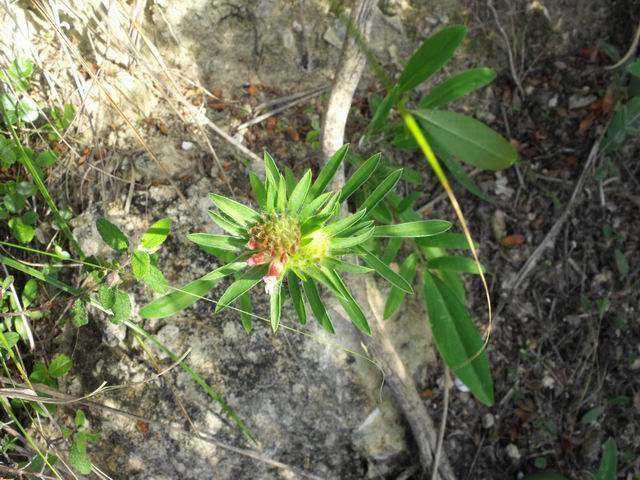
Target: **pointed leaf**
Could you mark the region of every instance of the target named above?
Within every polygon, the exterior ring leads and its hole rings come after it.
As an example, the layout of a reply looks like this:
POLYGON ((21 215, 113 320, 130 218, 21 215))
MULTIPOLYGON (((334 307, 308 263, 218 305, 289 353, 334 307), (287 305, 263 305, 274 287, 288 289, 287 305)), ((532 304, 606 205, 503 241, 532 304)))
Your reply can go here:
POLYGON ((276 333, 279 327, 281 315, 281 305, 282 301, 281 290, 282 282, 278 281, 270 297, 270 315, 272 331, 276 333))
POLYGON ((60 354, 53 358, 53 359, 49 365, 48 372, 49 375, 54 378, 59 378, 65 375, 70 371, 73 366, 73 362, 71 358, 64 354, 60 354))
POLYGON ((253 310, 250 292, 246 292, 240 296, 240 315, 242 323, 244 328, 247 333, 251 333, 252 329, 252 316, 253 310))
MULTIPOLYGON (((453 233, 444 233, 442 234, 436 235, 419 239, 417 242, 420 246, 429 247, 434 247, 452 249, 469 249, 469 245, 466 238, 463 234, 453 233)), ((479 249, 479 245, 474 241, 474 247, 479 249)))
POLYGON ((340 233, 356 224, 364 217, 366 213, 366 209, 361 209, 354 214, 332 223, 324 227, 323 230, 327 236, 332 237, 339 235, 340 233))
POLYGON ((187 238, 198 245, 215 248, 228 251, 236 251, 243 248, 246 242, 240 239, 231 236, 202 233, 187 234, 187 238))
POLYGON ((260 215, 252 209, 238 202, 217 194, 209 194, 210 198, 221 211, 235 222, 242 226, 246 226, 254 224, 260 219, 260 215))
POLYGON ((420 99, 418 105, 420 109, 437 108, 445 105, 450 102, 460 98, 473 91, 483 87, 493 81, 496 77, 496 73, 493 69, 487 68, 478 68, 468 70, 453 76, 432 88, 427 94, 420 99))
POLYGON ((312 178, 312 174, 311 170, 307 170, 301 179, 293 189, 289 198, 288 205, 288 212, 292 215, 296 215, 304 203, 310 188, 312 178))
POLYGON ((283 212, 286 210, 287 202, 287 194, 286 181, 282 174, 279 178, 278 188, 276 196, 276 210, 279 212, 283 212))
POLYGON ((345 144, 337 150, 325 164, 319 174, 310 190, 309 195, 312 199, 323 193, 335 175, 338 169, 347 155, 349 148, 349 144, 345 144))
POLYGON ((172 222, 170 218, 163 218, 154 223, 147 229, 142 238, 141 243, 142 249, 148 253, 153 253, 162 245, 170 233, 172 222))
POLYGON ((104 218, 100 218, 96 221, 96 225, 98 232, 105 243, 110 247, 118 252, 122 252, 128 250, 129 242, 127 238, 118 227, 104 218))
POLYGON ((490 407, 494 401, 492 380, 486 352, 482 351, 483 347, 483 340, 465 308, 454 293, 439 278, 424 271, 424 291, 428 313, 434 339, 438 350, 447 365, 451 368, 453 372, 471 391, 478 400, 490 407), (475 356, 472 362, 468 361, 475 356))
POLYGON ((360 250, 363 254, 363 260, 381 276, 398 288, 406 293, 413 294, 413 289, 410 283, 409 283, 397 273, 384 263, 376 256, 360 246, 360 250))
POLYGON ((331 249, 341 250, 348 249, 357 246, 361 244, 373 236, 374 228, 369 228, 363 232, 344 238, 338 238, 334 237, 331 242, 331 249))
POLYGON ((616 480, 618 477, 617 473, 618 455, 616 441, 611 437, 605 442, 604 450, 599 468, 595 475, 594 480, 616 480))
POLYGON ((389 240, 381 258, 384 263, 388 264, 394 260, 399 250, 402 245, 402 239, 397 237, 391 237, 389 240))
POLYGON ((294 173, 291 168, 287 167, 285 167, 285 172, 284 176, 286 185, 286 190, 287 198, 289 198, 295 187, 297 183, 297 181, 294 173))
POLYGON ((503 137, 489 127, 475 119, 456 112, 433 110, 417 110, 413 112, 420 118, 422 127, 428 139, 432 138, 452 155, 468 164, 481 169, 500 170, 511 166, 517 159, 517 153, 514 147, 503 137))
POLYGON ((227 219, 215 211, 209 210, 208 213, 209 217, 222 229, 236 237, 241 237, 246 235, 246 231, 245 231, 240 227, 238 225, 227 219))
POLYGON ((305 296, 310 305, 315 318, 322 327, 330 334, 334 334, 335 330, 332 324, 331 320, 321 299, 316 286, 312 280, 303 282, 303 285, 305 296))
MULTIPOLYGON (((429 260, 428 267, 431 269, 450 271, 461 273, 472 273, 476 274, 479 273, 478 265, 473 258, 458 256, 441 256, 429 260)), ((483 269, 482 268, 484 274, 484 267, 483 269)))
POLYGON ((220 312, 234 301, 241 295, 248 291, 261 281, 266 274, 269 266, 265 264, 252 267, 237 280, 230 285, 218 301, 215 309, 215 313, 220 312))
POLYGON ((140 250, 133 251, 133 254, 131 260, 132 273, 137 280, 141 280, 147 272, 151 262, 150 257, 148 253, 140 250))
POLYGON ((341 260, 337 258, 329 257, 323 261, 330 268, 339 271, 351 273, 368 273, 373 271, 373 269, 341 260))
POLYGON ((337 272, 327 269, 327 275, 331 280, 333 284, 338 286, 338 292, 335 292, 337 298, 347 313, 356 327, 362 332, 369 336, 371 335, 371 329, 365 315, 360 306, 349 291, 346 285, 337 272))
POLYGON ((313 215, 334 195, 330 192, 325 192, 313 200, 305 204, 300 212, 299 217, 301 220, 305 220, 313 215))
POLYGON ((402 169, 398 169, 393 172, 381 182, 367 198, 359 208, 366 208, 370 212, 374 209, 377 204, 393 189, 399 180, 402 174, 402 169))
POLYGON ((305 305, 303 300, 298 277, 290 270, 287 276, 287 280, 290 296, 298 317, 299 322, 304 325, 307 321, 307 317, 305 305))
POLYGON ((271 156, 266 150, 264 154, 265 171, 267 179, 273 186, 277 186, 280 175, 280 173, 273 158, 271 156))
POLYGON ((382 155, 378 153, 372 156, 359 167, 349 178, 345 183, 344 187, 341 189, 339 201, 343 203, 368 180, 378 167, 382 155))
POLYGON ((262 209, 266 209, 266 189, 264 184, 256 174, 252 172, 249 172, 249 178, 252 191, 257 203, 262 209))
POLYGON ((239 259, 246 258, 245 254, 231 263, 212 271, 200 278, 169 294, 155 300, 142 308, 139 313, 142 318, 152 319, 155 318, 164 318, 175 314, 198 301, 218 284, 219 280, 226 276, 237 272, 246 267, 246 263, 239 259))
MULTIPOLYGON (((406 295, 406 293, 400 289, 394 286, 390 292, 384 307, 384 318, 385 320, 389 318, 395 313, 402 303, 406 295)), ((400 268, 400 276, 408 283, 412 285, 415 277, 417 264, 417 256, 414 253, 405 259, 400 268)))
POLYGON ((416 238, 442 234, 451 228, 451 223, 443 220, 424 220, 420 221, 410 222, 400 224, 384 225, 374 227, 374 231, 373 236, 379 238, 384 237, 416 238))
POLYGON ((425 40, 415 53, 409 59, 401 73, 398 83, 398 89, 400 93, 411 90, 423 82, 440 69, 453 55, 455 51, 465 37, 466 31, 465 27, 461 26, 451 26, 440 31, 425 40))

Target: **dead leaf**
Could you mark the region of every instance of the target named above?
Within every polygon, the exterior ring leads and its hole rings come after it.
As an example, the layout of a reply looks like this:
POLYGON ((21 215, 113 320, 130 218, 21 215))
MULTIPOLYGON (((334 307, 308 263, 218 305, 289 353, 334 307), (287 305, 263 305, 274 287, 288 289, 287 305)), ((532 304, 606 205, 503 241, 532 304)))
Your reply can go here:
POLYGON ((584 133, 585 132, 591 128, 594 122, 595 118, 595 112, 591 112, 583 118, 579 125, 579 129, 580 133, 584 133))
POLYGON ((500 242, 501 245, 506 248, 512 248, 517 247, 521 245, 525 242, 525 236, 521 234, 514 234, 504 237, 500 242))
POLYGON ((257 96, 259 92, 257 87, 254 85, 249 85, 247 88, 247 95, 251 97, 253 97, 257 96))

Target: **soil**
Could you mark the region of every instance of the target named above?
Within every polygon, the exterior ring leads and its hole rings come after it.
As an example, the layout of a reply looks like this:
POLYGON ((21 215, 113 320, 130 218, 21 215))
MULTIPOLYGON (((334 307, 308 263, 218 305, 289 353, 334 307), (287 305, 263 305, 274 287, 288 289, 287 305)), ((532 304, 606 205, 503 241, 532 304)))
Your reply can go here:
MULTIPOLYGON (((605 440, 613 436, 619 448, 618 478, 632 479, 640 477, 640 328, 637 299, 640 257, 640 229, 635 213, 640 203, 640 140, 630 138, 622 148, 598 159, 567 222, 520 289, 511 291, 516 275, 565 209, 593 145, 602 134, 613 111, 612 92, 619 98, 618 72, 606 70, 611 46, 624 53, 640 20, 638 0, 495 1, 497 20, 484 0, 388 0, 376 12, 371 48, 389 73, 398 73, 401 63, 425 37, 447 24, 464 23, 469 35, 456 58, 434 82, 462 68, 485 66, 497 69, 496 82, 453 106, 488 123, 516 144, 521 160, 506 172, 476 174, 476 182, 496 200, 493 205, 455 187, 488 272, 496 315, 489 348, 497 404, 489 409, 458 388, 453 388, 444 446, 458 479, 514 479, 549 467, 572 479, 589 478, 597 470, 605 440)), ((107 253, 93 225, 102 215, 138 239, 151 222, 165 216, 174 220, 173 232, 158 261, 171 285, 182 285, 217 267, 216 261, 185 239, 191 231, 215 231, 207 215, 209 191, 251 202, 246 172, 256 164, 206 127, 203 115, 259 156, 264 149, 297 174, 320 165, 313 139, 322 116, 327 91, 239 132, 237 126, 272 107, 255 112, 264 102, 330 85, 345 31, 323 0, 203 0, 176 2, 158 0, 105 7, 99 2, 70 2, 71 8, 60 12, 72 42, 107 88, 101 93, 76 58, 71 62, 36 9, 28 5, 12 7, 34 27, 23 44, 9 36, 8 51, 36 54, 40 95, 79 103, 74 68, 87 98, 65 154, 49 178, 49 186, 61 203, 74 207, 74 230, 87 254, 107 253), (134 125, 159 163, 141 146, 107 99, 107 92, 134 125), (130 33, 132 11, 145 36, 130 33), (50 78, 56 79, 58 96, 52 96, 50 78), (166 65, 155 63, 156 50, 166 65), (178 97, 197 109, 196 116, 178 97)), ((224 443, 244 448, 249 446, 217 405, 185 374, 177 369, 144 384, 157 370, 131 334, 96 313, 83 329, 36 326, 42 344, 37 359, 63 350, 73 356, 75 368, 60 388, 73 395, 87 394, 103 382, 129 387, 95 398, 102 404, 141 416, 141 421, 99 409, 87 411, 91 430, 101 433, 101 441, 89 449, 94 463, 114 479, 300 478, 300 470, 328 479, 419 478, 414 441, 351 326, 339 321, 336 337, 328 337, 313 322, 299 328, 288 306, 282 321, 304 333, 282 330, 276 336, 259 320, 248 336, 234 311, 213 316, 212 304, 204 301, 169 320, 142 321, 136 311, 154 297, 142 286, 130 289, 135 319, 178 353, 190 350, 187 360, 239 414, 261 441, 261 456, 290 465, 281 469, 193 437, 193 425, 224 443), (187 434, 161 426, 175 421, 187 434)), ((432 346, 423 306, 410 299, 388 329, 433 417, 439 424, 443 398, 442 366, 432 346)), ((380 143, 359 143, 370 116, 366 98, 383 90, 368 68, 355 98, 345 137, 362 156, 381 150, 389 160, 421 171, 424 181, 418 205, 428 205, 427 217, 451 219, 455 217, 423 159, 380 143)), ((487 317, 480 283, 468 279, 468 306, 480 322, 487 317)), ((256 296, 254 314, 267 315, 267 296, 256 296)), ((208 298, 216 299, 229 283, 224 281, 208 298)), ((154 349, 161 366, 172 363, 154 349)), ((63 408, 61 414, 73 419, 73 408, 63 408)), ((16 24, 7 16, 5 30, 16 24)))

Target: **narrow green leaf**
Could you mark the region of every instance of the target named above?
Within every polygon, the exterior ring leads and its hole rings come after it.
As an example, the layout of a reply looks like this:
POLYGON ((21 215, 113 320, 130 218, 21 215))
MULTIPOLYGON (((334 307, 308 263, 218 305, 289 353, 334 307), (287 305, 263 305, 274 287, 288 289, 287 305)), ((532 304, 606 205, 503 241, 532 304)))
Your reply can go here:
POLYGON ((338 235, 347 229, 355 225, 364 217, 366 213, 366 209, 360 209, 356 213, 335 222, 331 223, 323 228, 324 233, 329 237, 333 237, 338 235))
POLYGON ((313 200, 305 204, 300 212, 299 217, 302 221, 310 217, 325 205, 325 203, 333 196, 332 192, 325 192, 317 197, 313 200))
POLYGON ((285 167, 285 172, 284 176, 286 185, 286 192, 287 198, 289 198, 295 187, 297 183, 297 181, 294 173, 291 168, 287 167, 285 167))
POLYGON ((266 185, 266 192, 267 200, 266 202, 267 206, 267 210, 270 212, 274 212, 276 204, 277 188, 277 182, 275 185, 271 180, 267 180, 266 185))
POLYGON ((415 115, 421 120, 421 124, 428 139, 433 139, 451 154, 468 164, 481 169, 500 170, 511 166, 516 161, 518 156, 514 147, 503 137, 489 127, 475 119, 456 112, 433 110, 415 110, 415 115))
POLYGON ((363 254, 363 260, 381 276, 391 283, 392 285, 409 294, 413 294, 413 289, 410 283, 409 283, 402 277, 383 262, 376 256, 360 246, 360 250, 363 254))
POLYGON ((451 368, 453 372, 471 391, 478 400, 490 407, 494 401, 492 380, 487 355, 483 350, 483 340, 465 308, 454 293, 438 278, 425 271, 424 276, 424 292, 430 324, 437 349, 447 365, 451 368), (468 361, 475 356, 472 362, 468 361))
POLYGON ((321 299, 314 281, 310 280, 303 282, 303 287, 306 298, 310 305, 315 318, 322 327, 324 329, 330 334, 334 334, 335 330, 332 324, 331 320, 321 299))
POLYGON ((333 284, 338 286, 338 292, 336 292, 336 297, 339 301, 351 319, 354 325, 362 332, 371 337, 371 329, 365 315, 360 306, 350 292, 339 274, 333 270, 327 269, 328 277, 332 280, 333 284))
POLYGON ((255 173, 249 171, 249 178, 252 191, 258 205, 264 210, 267 206, 266 191, 264 183, 260 179, 255 173))
MULTIPOLYGON (((469 245, 466 238, 463 234, 453 233, 444 233, 419 239, 417 242, 420 246, 429 247, 434 247, 452 249, 469 249, 469 245)), ((474 247, 479 249, 479 244, 474 241, 474 247)))
POLYGON ((151 253, 156 251, 165 241, 170 233, 172 222, 170 218, 163 218, 154 223, 144 234, 141 241, 141 245, 146 252, 151 253))
POLYGON ((496 72, 492 69, 488 68, 477 68, 468 70, 453 76, 429 90, 427 94, 422 97, 418 103, 419 108, 423 109, 436 108, 446 105, 450 102, 458 99, 473 91, 485 86, 494 80, 496 76, 496 72))
POLYGON ((252 209, 238 202, 217 194, 209 194, 210 198, 220 210, 226 215, 231 218, 237 223, 242 226, 246 226, 254 224, 260 219, 260 215, 252 209))
POLYGON ((374 230, 373 228, 367 228, 364 232, 360 233, 344 238, 338 238, 334 237, 331 242, 331 249, 341 250, 348 249, 360 245, 367 240, 372 237, 374 230))
POLYGON ((221 215, 215 211, 209 210, 208 213, 209 217, 221 228, 232 235, 237 237, 241 237, 247 233, 244 230, 232 221, 225 218, 221 215))
POLYGON ((251 296, 250 292, 246 292, 240 296, 240 315, 242 323, 244 328, 247 333, 251 333, 252 329, 252 320, 253 308, 252 303, 251 296))
POLYGON ((281 315, 281 305, 282 301, 281 290, 282 282, 278 281, 270 297, 270 315, 272 331, 276 333, 279 327, 281 315))
POLYGON ((381 258, 384 263, 388 264, 394 260, 399 250, 402 245, 402 238, 396 237, 391 237, 389 240, 381 258))
POLYGON ((230 285, 218 301, 215 309, 215 313, 218 313, 228 306, 241 295, 248 291, 261 281, 266 274, 269 266, 267 264, 255 266, 246 271, 241 277, 230 285))
POLYGON ((309 192, 309 198, 312 199, 323 193, 335 175, 339 167, 347 155, 349 148, 349 144, 345 144, 336 151, 327 161, 322 169, 319 173, 309 192))
POLYGON ((152 319, 155 318, 164 318, 175 314, 198 301, 202 297, 215 287, 220 280, 226 276, 237 272, 245 268, 246 264, 243 260, 247 255, 240 256, 233 262, 210 272, 202 277, 169 294, 155 300, 142 308, 139 313, 142 318, 152 319))
POLYGON ((141 280, 146 274, 148 270, 151 263, 150 256, 147 252, 139 250, 135 250, 132 255, 131 260, 132 273, 137 280, 141 280))
POLYGON ((367 209, 370 213, 380 201, 384 199, 387 194, 393 189, 399 180, 402 174, 402 169, 398 169, 393 172, 382 181, 366 199, 360 207, 361 209, 367 209))
POLYGON ((187 234, 187 238, 198 245, 206 247, 211 247, 227 251, 236 251, 243 248, 246 242, 240 239, 231 236, 202 233, 187 234))
POLYGON ((73 362, 71 358, 63 354, 59 354, 54 357, 50 363, 48 369, 48 374, 53 378, 59 378, 65 375, 70 371, 73 366, 73 362))
POLYGON ((375 171, 380 163, 381 153, 376 153, 361 165, 348 179, 340 192, 339 202, 343 203, 367 181, 375 171))
POLYGON ((341 260, 337 258, 330 257, 322 261, 330 268, 339 271, 350 273, 369 273, 373 271, 373 269, 341 260))
POLYGON ((615 440, 611 437, 605 442, 604 450, 599 468, 595 475, 594 480, 615 480, 618 478, 617 473, 618 455, 617 446, 615 440))
POLYGON ((398 89, 400 93, 411 90, 426 80, 433 74, 439 70, 453 55, 455 51, 465 37, 466 31, 465 26, 451 26, 440 31, 425 40, 423 43, 409 59, 401 73, 398 82, 398 89))
MULTIPOLYGON (((406 295, 406 293, 400 289, 393 286, 385 303, 384 312, 384 318, 385 320, 389 318, 395 313, 402 303, 406 295)), ((415 277, 417 264, 417 257, 415 254, 411 254, 402 263, 399 274, 408 284, 412 285, 415 277)))
POLYGON ((118 227, 104 218, 100 218, 96 221, 96 225, 98 232, 103 240, 108 246, 117 251, 122 252, 128 250, 129 242, 126 236, 122 233, 118 227))
POLYGON ((443 220, 424 220, 420 221, 410 222, 400 224, 384 225, 374 227, 374 231, 373 236, 378 238, 383 237, 417 238, 442 234, 451 228, 451 223, 443 220))
POLYGON ((439 256, 428 261, 428 268, 437 270, 450 271, 461 273, 469 273, 478 274, 479 272, 478 266, 473 258, 458 256, 439 256))
POLYGON ((282 174, 279 178, 278 188, 276 198, 276 210, 279 212, 285 212, 287 204, 287 194, 286 181, 282 174))
POLYGON ((287 275, 287 281, 290 295, 292 302, 297 314, 299 322, 303 325, 307 323, 307 315, 305 306, 300 286, 298 277, 290 270, 287 275))
POLYGON ((264 155, 265 171, 268 183, 269 181, 273 186, 277 186, 279 177, 280 177, 280 173, 272 156, 265 150, 264 155))
POLYGON ((295 186, 292 191, 288 201, 288 212, 292 215, 296 215, 304 204, 308 194, 312 178, 312 171, 309 169, 295 186))
POLYGON ((394 97, 396 93, 394 89, 387 93, 387 94, 382 102, 378 106, 374 113, 372 111, 372 119, 369 125, 368 130, 374 132, 382 128, 385 122, 388 117, 394 102, 394 97))

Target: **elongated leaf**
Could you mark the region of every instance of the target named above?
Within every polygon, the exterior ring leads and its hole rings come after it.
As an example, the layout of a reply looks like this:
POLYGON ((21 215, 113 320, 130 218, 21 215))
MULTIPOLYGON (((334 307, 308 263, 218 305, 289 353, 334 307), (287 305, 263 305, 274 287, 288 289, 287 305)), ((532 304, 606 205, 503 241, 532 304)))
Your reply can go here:
POLYGON ((264 184, 257 175, 252 172, 249 172, 249 178, 252 191, 257 203, 262 209, 266 209, 267 205, 266 204, 266 189, 264 184))
POLYGON ((258 283, 259 283, 266 274, 268 269, 268 265, 258 265, 251 268, 246 272, 237 280, 231 284, 219 299, 214 312, 218 313, 228 306, 240 296, 251 289, 258 283))
POLYGON ((311 170, 307 170, 301 179, 293 189, 289 198, 288 205, 288 210, 291 215, 296 215, 304 203, 310 188, 312 178, 312 174, 311 170))
POLYGON ((394 260, 399 250, 402 245, 402 239, 397 237, 393 237, 389 239, 386 247, 383 252, 381 259, 384 263, 388 264, 394 260))
POLYGON ((475 69, 471 69, 451 77, 440 84, 432 88, 426 95, 422 97, 418 104, 420 109, 437 108, 445 105, 450 102, 460 98, 473 91, 483 87, 493 81, 496 77, 496 73, 493 69, 487 68, 479 68, 475 69))
POLYGON ((343 203, 368 180, 378 167, 382 155, 378 153, 372 156, 359 167, 349 178, 341 190, 340 195, 339 202, 343 203))
POLYGON ((478 266, 473 258, 458 256, 439 256, 441 257, 434 258, 429 261, 428 266, 431 269, 450 271, 461 273, 479 273, 478 266))
POLYGON ((451 368, 453 372, 470 390, 478 400, 490 407, 494 401, 492 380, 486 352, 482 351, 483 341, 477 329, 464 306, 453 292, 438 278, 425 271, 424 276, 424 292, 430 322, 434 339, 438 350, 447 365, 451 368), (475 356, 472 362, 468 361, 475 356))
POLYGON ((100 218, 96 221, 96 225, 98 232, 105 243, 110 247, 118 252, 122 252, 128 250, 129 242, 127 238, 118 227, 104 218, 100 218))
POLYGON ((363 266, 344 261, 337 258, 329 257, 331 258, 326 258, 323 262, 330 268, 339 271, 351 273, 368 273, 373 271, 373 269, 363 266))
POLYGON ((392 285, 409 294, 413 294, 413 289, 410 283, 409 283, 401 276, 393 270, 376 256, 360 246, 360 251, 363 255, 363 260, 381 276, 391 283, 392 285))
POLYGON ((287 275, 287 280, 290 296, 298 317, 299 322, 304 325, 307 321, 307 315, 298 277, 290 270, 287 275))
POLYGON ((599 468, 595 475, 594 480, 616 480, 618 477, 617 473, 618 455, 616 441, 611 437, 605 442, 604 450, 599 468))
POLYGON ((468 191, 483 200, 495 205, 496 202, 494 198, 485 192, 478 186, 470 175, 468 175, 460 163, 444 149, 437 149, 435 144, 433 144, 434 149, 443 163, 458 183, 464 187, 468 191))
POLYGON ((141 248, 148 253, 154 253, 165 241, 170 233, 172 222, 170 218, 164 218, 157 221, 146 230, 141 240, 141 248))
POLYGON ((246 258, 246 254, 231 263, 223 266, 186 285, 180 289, 157 299, 142 308, 139 313, 142 318, 164 318, 176 314, 199 300, 217 285, 220 280, 226 276, 237 272, 246 267, 246 263, 239 259, 246 258))
POLYGON ((280 323, 281 313, 281 307, 282 301, 281 290, 282 282, 278 281, 270 297, 270 315, 272 331, 277 332, 280 323))
POLYGON ((327 269, 327 273, 333 284, 338 286, 339 291, 336 296, 339 301, 351 319, 354 325, 362 332, 369 336, 371 335, 371 329, 364 313, 358 303, 349 291, 346 285, 340 276, 335 270, 327 269))
POLYGON ((348 228, 354 225, 363 218, 366 213, 366 209, 361 209, 354 214, 332 223, 328 225, 323 229, 326 235, 330 237, 336 236, 348 228))
POLYGON ((442 234, 451 228, 451 223, 443 220, 424 220, 420 221, 410 222, 399 224, 375 226, 373 236, 378 238, 383 237, 417 238, 442 234))
POLYGON ((295 187, 297 183, 297 181, 294 173, 291 168, 290 169, 287 165, 285 168, 285 172, 284 176, 286 185, 287 198, 289 198, 295 187))
POLYGON ((317 197, 312 201, 306 203, 300 212, 299 217, 302 221, 310 217, 320 209, 331 198, 333 194, 330 192, 325 192, 317 197))
POLYGON ((382 181, 366 199, 360 207, 362 209, 366 209, 370 212, 377 206, 380 201, 384 199, 387 194, 392 191, 402 175, 402 169, 398 169, 393 172, 382 181))
MULTIPOLYGON (((385 303, 384 312, 384 318, 385 320, 389 318, 395 313, 402 303, 406 295, 406 293, 400 289, 393 286, 385 303)), ((405 259, 401 265, 399 274, 406 282, 412 285, 415 277, 417 264, 417 256, 414 253, 405 259)))
POLYGON ((244 226, 252 225, 260 219, 260 215, 252 209, 238 202, 217 194, 209 194, 210 198, 221 211, 239 225, 244 226))
POLYGON ((398 88, 399 92, 405 92, 411 90, 426 80, 433 74, 439 70, 453 55, 455 51, 465 37, 466 31, 465 27, 461 26, 452 26, 446 28, 427 38, 414 54, 409 59, 401 73, 398 83, 398 88))
POLYGON ((209 210, 208 213, 209 217, 221 228, 232 235, 237 237, 241 237, 247 233, 240 227, 238 225, 227 219, 215 211, 209 210))
MULTIPOLYGON (((466 238, 463 234, 453 233, 443 233, 435 236, 422 238, 417 241, 420 246, 429 247, 435 247, 451 249, 469 249, 469 245, 466 238)), ((479 249, 479 245, 474 241, 474 247, 479 249)))
POLYGON ((349 144, 345 144, 336 151, 329 159, 319 173, 309 193, 309 198, 312 199, 323 193, 335 175, 339 167, 347 155, 349 148, 349 144))
POLYGON ((310 280, 303 282, 303 286, 304 292, 315 318, 325 331, 331 334, 336 333, 330 318, 322 301, 314 281, 310 280))
POLYGON ((392 91, 388 92, 384 99, 378 106, 374 113, 372 112, 373 116, 368 128, 369 131, 374 132, 382 128, 390 112, 393 105, 394 100, 395 90, 390 90, 392 91))
POLYGON ((492 129, 475 119, 455 112, 435 110, 415 110, 415 114, 421 121, 422 127, 427 137, 434 140, 451 154, 468 164, 481 169, 500 170, 511 166, 517 159, 517 153, 514 147, 504 138, 492 129))
POLYGON ((283 212, 286 210, 287 202, 287 193, 286 182, 285 178, 281 175, 279 179, 278 187, 276 197, 276 210, 279 212, 283 212))
POLYGON ((250 292, 246 292, 240 296, 240 314, 241 320, 243 327, 247 333, 251 333, 252 329, 252 317, 253 309, 250 292))
POLYGON ((149 254, 146 252, 137 250, 132 253, 131 261, 132 273, 136 279, 141 280, 146 274, 149 268, 151 260, 149 254))
POLYGON ((204 233, 187 234, 187 238, 198 245, 215 248, 228 251, 236 251, 242 248, 245 243, 243 240, 229 236, 204 233))
POLYGON ((265 151, 263 156, 265 165, 265 170, 267 181, 273 185, 271 186, 277 187, 280 175, 280 173, 272 156, 266 151, 265 151))
POLYGON ((352 236, 347 237, 343 238, 333 238, 331 242, 331 247, 338 250, 343 249, 348 249, 361 244, 367 240, 372 237, 374 229, 372 228, 367 228, 364 232, 356 234, 352 236))

